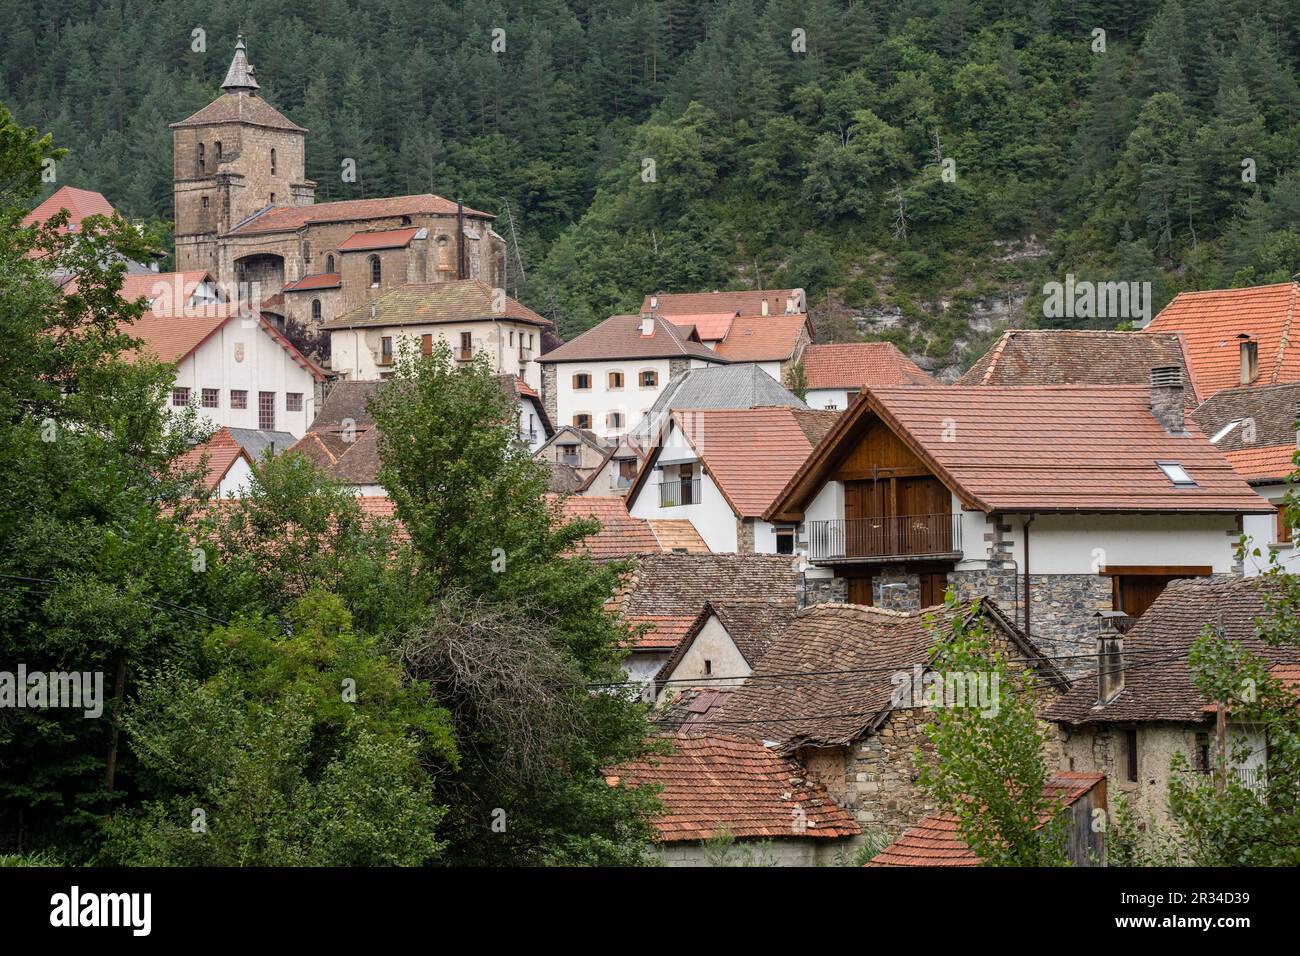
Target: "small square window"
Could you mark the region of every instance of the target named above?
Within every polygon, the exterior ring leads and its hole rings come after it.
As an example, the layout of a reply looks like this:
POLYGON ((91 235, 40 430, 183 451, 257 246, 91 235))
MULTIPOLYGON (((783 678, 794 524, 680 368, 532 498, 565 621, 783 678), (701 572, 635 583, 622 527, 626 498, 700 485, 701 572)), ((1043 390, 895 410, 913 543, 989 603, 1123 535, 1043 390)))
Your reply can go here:
POLYGON ((220 408, 219 397, 219 389, 211 388, 203 388, 201 391, 201 405, 205 408, 220 408))
POLYGON ((247 390, 239 389, 232 389, 229 394, 230 406, 233 409, 247 409, 248 394, 247 390))
POLYGON ((1193 487, 1197 484, 1179 462, 1173 461, 1161 461, 1156 463, 1163 473, 1174 485, 1184 487, 1193 487))
POLYGON ((794 552, 795 534, 793 529, 779 529, 776 533, 776 554, 792 555, 794 552))
POLYGON ((190 404, 190 389, 187 387, 173 387, 171 395, 171 404, 175 407, 184 407, 190 404))
POLYGON ((286 392, 286 411, 293 412, 301 412, 303 409, 303 393, 286 392))

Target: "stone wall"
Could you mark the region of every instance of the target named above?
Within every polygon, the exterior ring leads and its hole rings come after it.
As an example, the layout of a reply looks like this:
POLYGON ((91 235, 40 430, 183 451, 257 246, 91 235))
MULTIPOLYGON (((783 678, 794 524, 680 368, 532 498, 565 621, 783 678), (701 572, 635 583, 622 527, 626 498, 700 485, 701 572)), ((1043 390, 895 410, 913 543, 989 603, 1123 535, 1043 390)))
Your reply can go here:
POLYGON ((1156 724, 1118 725, 1104 724, 1079 728, 1059 727, 1059 767, 1063 770, 1104 773, 1107 777, 1110 811, 1114 812, 1117 797, 1123 797, 1142 824, 1152 820, 1160 827, 1169 826, 1168 791, 1172 774, 1169 763, 1176 752, 1184 754, 1189 766, 1195 768, 1197 761, 1196 733, 1207 733, 1212 748, 1214 744, 1214 728, 1212 722, 1201 725, 1156 724), (1130 727, 1136 730, 1138 749, 1138 780, 1128 780, 1127 731, 1130 727))
POLYGON ((737 534, 736 554, 751 554, 756 553, 755 532, 755 519, 748 519, 736 518, 737 534))
POLYGON ((847 839, 821 838, 813 839, 782 838, 762 840, 738 840, 725 849, 709 852, 702 842, 679 842, 655 845, 654 850, 665 866, 695 867, 712 866, 823 866, 846 865, 851 862, 854 841, 847 839))
POLYGON ((557 374, 557 365, 553 363, 540 363, 541 373, 541 396, 544 408, 549 419, 557 430, 565 424, 558 420, 557 374))
POLYGON ((847 603, 847 580, 841 577, 811 577, 802 573, 797 577, 796 590, 796 604, 800 609, 822 603, 847 603))

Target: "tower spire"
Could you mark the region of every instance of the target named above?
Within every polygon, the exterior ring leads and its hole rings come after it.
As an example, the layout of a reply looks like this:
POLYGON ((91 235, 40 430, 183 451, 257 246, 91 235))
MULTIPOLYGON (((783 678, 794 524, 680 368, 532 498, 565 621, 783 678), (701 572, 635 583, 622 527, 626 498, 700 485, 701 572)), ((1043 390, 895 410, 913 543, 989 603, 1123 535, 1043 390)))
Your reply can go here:
POLYGON ((222 89, 232 93, 243 92, 252 93, 258 89, 259 85, 255 78, 255 69, 247 60, 245 44, 241 33, 237 41, 234 56, 222 85, 222 89))

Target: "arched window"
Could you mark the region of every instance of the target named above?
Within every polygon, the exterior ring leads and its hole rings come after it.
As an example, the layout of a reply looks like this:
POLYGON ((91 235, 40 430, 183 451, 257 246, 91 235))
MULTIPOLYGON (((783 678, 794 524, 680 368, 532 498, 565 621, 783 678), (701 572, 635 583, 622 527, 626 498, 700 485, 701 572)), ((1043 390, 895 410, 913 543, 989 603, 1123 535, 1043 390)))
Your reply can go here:
POLYGON ((334 273, 335 269, 335 260, 333 255, 327 255, 325 273, 334 273))
POLYGON ((313 321, 320 321, 322 314, 320 299, 313 299, 311 303, 311 313, 313 321))
POLYGON ((277 169, 277 163, 276 150, 273 146, 270 151, 270 171, 271 175, 276 175, 277 169))
POLYGON ((371 282, 371 287, 378 288, 381 281, 381 266, 379 257, 373 254, 369 259, 371 282))
POLYGON ((200 142, 197 147, 197 158, 198 166, 200 173, 205 172, 206 168, 205 145, 200 142))

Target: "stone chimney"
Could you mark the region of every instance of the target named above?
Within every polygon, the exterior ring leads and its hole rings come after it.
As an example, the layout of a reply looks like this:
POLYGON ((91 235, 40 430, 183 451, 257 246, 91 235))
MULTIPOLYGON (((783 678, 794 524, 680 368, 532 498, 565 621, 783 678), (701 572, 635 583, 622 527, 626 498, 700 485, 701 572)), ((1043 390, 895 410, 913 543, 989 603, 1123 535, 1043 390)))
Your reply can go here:
POLYGON ((1175 435, 1185 434, 1184 412, 1184 400, 1182 370, 1180 366, 1164 366, 1153 368, 1150 373, 1150 406, 1153 415, 1168 434, 1175 435))
POLYGON ((1240 385, 1245 386, 1251 384, 1258 376, 1258 344, 1246 333, 1242 333, 1237 336, 1240 352, 1240 385))
POLYGON ((1099 621, 1099 633, 1097 641, 1097 675, 1098 683, 1097 704, 1104 704, 1114 699, 1125 687, 1125 676, 1123 650, 1124 634, 1132 622, 1126 613, 1121 611, 1098 611, 1094 616, 1099 621))

